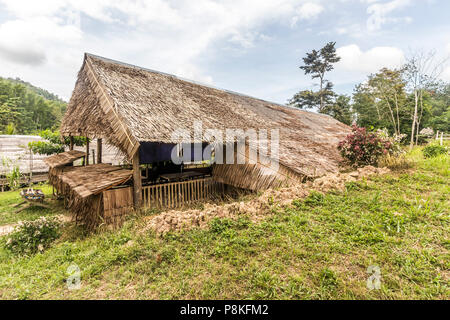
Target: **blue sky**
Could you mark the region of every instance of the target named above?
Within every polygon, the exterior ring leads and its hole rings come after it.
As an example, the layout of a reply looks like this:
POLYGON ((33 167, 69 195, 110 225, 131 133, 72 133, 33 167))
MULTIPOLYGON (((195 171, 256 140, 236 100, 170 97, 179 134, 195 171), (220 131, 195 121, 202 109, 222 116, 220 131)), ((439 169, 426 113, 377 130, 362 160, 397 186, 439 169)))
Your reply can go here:
MULTIPOLYGON (((383 67, 398 67, 416 50, 428 51, 434 49, 439 57, 450 56, 450 23, 448 19, 450 0, 268 0, 214 1, 210 0, 176 1, 151 0, 147 1, 58 0, 25 1, 21 0, 0 0, 0 77, 19 77, 69 99, 81 64, 84 51, 137 65, 169 73, 276 102, 283 103, 299 90, 314 88, 313 81, 298 68, 306 52, 319 48, 329 41, 335 41, 342 60, 328 78, 335 83, 336 92, 350 94, 356 84, 366 79, 367 75, 383 67)), ((446 66, 441 78, 450 82, 450 67, 446 66)))

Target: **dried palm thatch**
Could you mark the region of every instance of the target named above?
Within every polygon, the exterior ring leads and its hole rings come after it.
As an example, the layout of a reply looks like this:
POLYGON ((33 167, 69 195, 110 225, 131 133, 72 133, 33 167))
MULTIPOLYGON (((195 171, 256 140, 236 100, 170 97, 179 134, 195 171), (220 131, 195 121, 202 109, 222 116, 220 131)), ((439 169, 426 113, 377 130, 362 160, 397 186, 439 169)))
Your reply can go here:
POLYGON ((55 167, 50 169, 49 174, 49 181, 55 187, 59 194, 65 197, 66 207, 73 213, 75 221, 82 223, 88 228, 92 229, 102 223, 114 223, 118 221, 118 217, 131 209, 133 198, 131 194, 131 187, 118 189, 124 191, 112 192, 117 196, 117 200, 111 200, 111 196, 104 198, 105 193, 109 192, 109 189, 115 186, 123 184, 132 177, 132 171, 123 169, 120 167, 107 164, 95 164, 97 165, 68 167, 55 167), (125 193, 125 195, 120 196, 120 192, 125 193))
POLYGON ((71 150, 71 151, 64 152, 50 156, 44 159, 44 162, 51 168, 57 167, 59 166, 63 166, 67 164, 72 163, 76 160, 86 156, 85 152, 75 150, 71 150))
POLYGON ((51 177, 50 182, 54 185, 57 190, 63 194, 67 193, 66 191, 72 192, 77 196, 81 198, 85 198, 91 195, 99 194, 101 192, 114 186, 121 185, 131 178, 132 174, 131 170, 122 169, 121 167, 108 164, 94 164, 96 165, 53 168, 50 174, 51 177))
MULTIPOLYGON (((202 121, 203 130, 210 129, 224 130, 228 128, 279 130, 279 161, 284 169, 302 176, 314 177, 337 170, 338 163, 341 159, 336 146, 350 131, 349 127, 326 115, 318 114, 280 105, 233 92, 222 90, 151 70, 138 67, 85 53, 83 65, 79 73, 76 85, 61 127, 61 134, 65 136, 74 135, 103 138, 120 149, 130 159, 139 147, 140 142, 153 142, 172 143, 172 133, 176 130, 186 130, 191 133, 196 121, 202 121)), ((237 181, 242 170, 236 169, 234 177, 228 181, 237 181)), ((262 185, 270 187, 269 178, 262 185)), ((185 142, 198 142, 194 139, 185 142)))

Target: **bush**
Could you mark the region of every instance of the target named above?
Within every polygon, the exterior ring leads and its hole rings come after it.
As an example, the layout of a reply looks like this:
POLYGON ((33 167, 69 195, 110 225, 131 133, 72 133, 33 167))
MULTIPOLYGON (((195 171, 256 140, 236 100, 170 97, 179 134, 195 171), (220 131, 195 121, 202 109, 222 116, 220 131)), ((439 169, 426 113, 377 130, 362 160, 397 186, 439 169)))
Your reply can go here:
MULTIPOLYGON (((52 154, 64 152, 66 146, 70 145, 70 138, 66 137, 62 140, 58 131, 44 130, 39 133, 39 136, 46 140, 42 141, 37 141, 29 142, 28 147, 35 153, 48 155, 52 155, 52 154)), ((77 146, 81 146, 85 145, 87 141, 85 137, 74 137, 74 144, 77 146)))
POLYGON ((50 218, 42 217, 36 220, 30 221, 20 222, 9 236, 6 242, 6 248, 13 252, 21 254, 32 254, 39 251, 41 252, 48 248, 52 242, 60 236, 60 228, 61 224, 59 220, 55 218, 50 218))
POLYGON ((448 152, 447 147, 436 144, 431 144, 424 147, 423 151, 422 151, 425 158, 430 158, 435 157, 442 154, 446 154, 448 152))
POLYGON ((338 148, 343 158, 351 165, 356 166, 377 165, 380 157, 389 154, 393 154, 400 150, 396 143, 388 137, 383 136, 374 132, 369 132, 364 128, 354 125, 352 128, 352 134, 348 135, 344 140, 339 143, 338 148))

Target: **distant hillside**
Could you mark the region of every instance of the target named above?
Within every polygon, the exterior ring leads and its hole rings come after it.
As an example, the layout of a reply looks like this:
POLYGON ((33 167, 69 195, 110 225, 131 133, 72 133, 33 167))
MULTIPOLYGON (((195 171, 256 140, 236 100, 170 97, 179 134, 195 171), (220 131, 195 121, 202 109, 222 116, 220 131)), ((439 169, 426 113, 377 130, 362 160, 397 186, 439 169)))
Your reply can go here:
POLYGON ((36 93, 44 98, 48 100, 56 101, 65 102, 64 100, 59 97, 59 96, 39 87, 37 87, 28 82, 21 80, 23 79, 18 78, 12 79, 14 78, 9 78, 5 79, 8 80, 14 83, 16 83, 24 85, 30 90, 36 93))
POLYGON ((54 130, 58 129, 62 118, 66 110, 67 103, 56 95, 42 88, 37 87, 29 83, 18 78, 14 79, 9 78, 5 79, 0 77, 0 134, 35 134, 42 130, 50 129, 54 130))

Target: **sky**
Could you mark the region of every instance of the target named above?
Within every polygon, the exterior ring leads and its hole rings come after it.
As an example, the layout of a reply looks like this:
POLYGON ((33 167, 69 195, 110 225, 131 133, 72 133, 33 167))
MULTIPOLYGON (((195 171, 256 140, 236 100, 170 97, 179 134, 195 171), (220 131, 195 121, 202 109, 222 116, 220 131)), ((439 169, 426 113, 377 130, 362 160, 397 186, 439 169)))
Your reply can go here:
MULTIPOLYGON (((322 47, 329 41, 336 42, 337 53, 342 59, 327 77, 335 84, 335 92, 343 94, 351 94, 355 86, 382 67, 399 68, 414 52, 435 50, 438 57, 450 56, 450 0, 224 0, 220 1, 206 0, 133 0, 44 0, 36 1, 14 0, 0 0, 0 77, 17 77, 57 94, 66 100, 70 98, 85 52, 168 73, 274 102, 284 103, 300 90, 315 89, 314 81, 299 68, 306 53, 322 47)), ((443 80, 450 81, 450 66, 446 66, 441 76, 443 80)))

